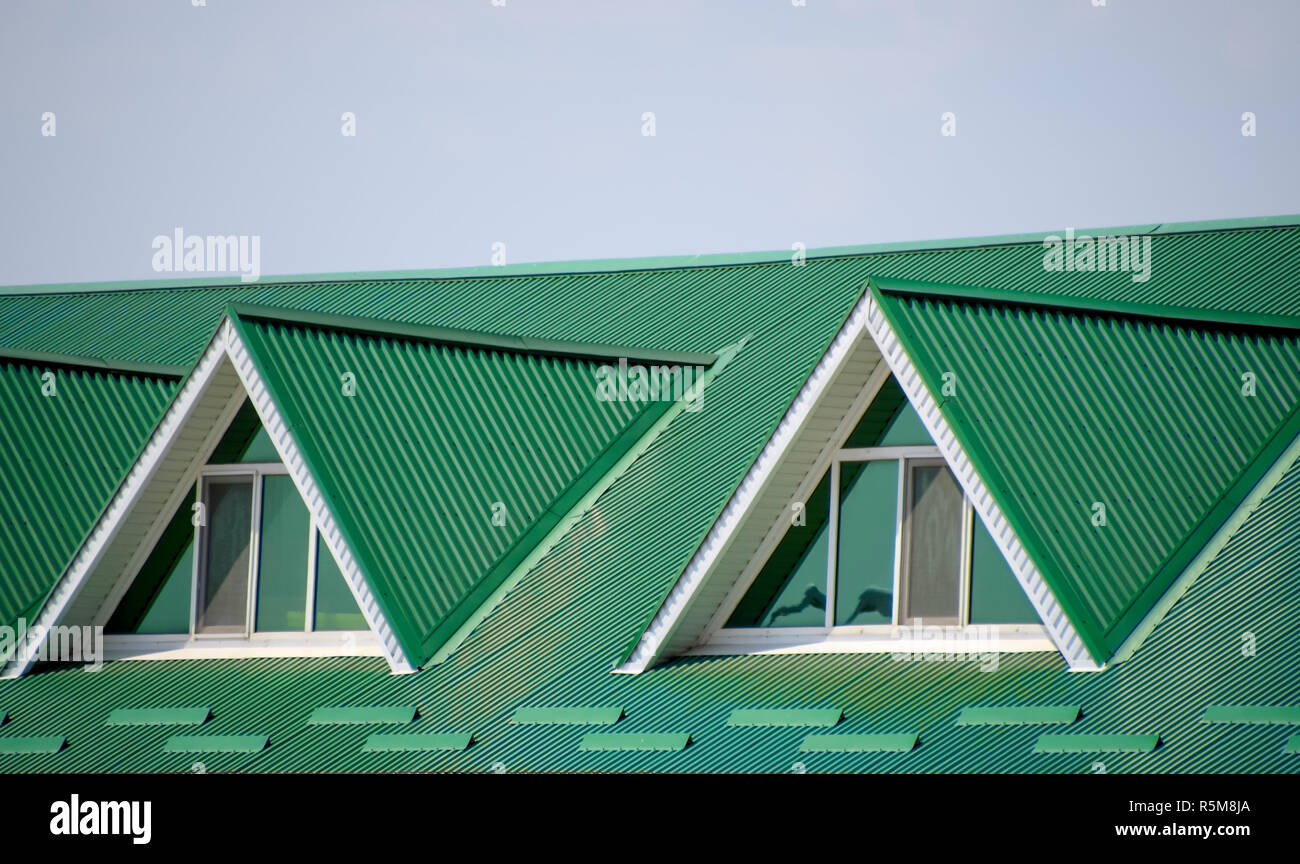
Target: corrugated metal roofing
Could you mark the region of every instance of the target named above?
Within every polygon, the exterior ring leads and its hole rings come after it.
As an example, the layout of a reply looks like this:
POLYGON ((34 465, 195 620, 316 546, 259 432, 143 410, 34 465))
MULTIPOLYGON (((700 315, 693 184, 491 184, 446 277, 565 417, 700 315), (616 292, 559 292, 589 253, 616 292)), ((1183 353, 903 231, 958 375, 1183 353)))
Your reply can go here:
POLYGON ((1099 660, 1109 658, 1300 429, 1300 332, 1222 327, 953 298, 939 294, 891 293, 886 282, 875 296, 960 442, 1073 623, 1099 660), (942 394, 947 374, 955 375, 955 393, 942 394), (1254 395, 1243 395, 1247 375, 1253 375, 1254 395), (1098 504, 1104 505, 1104 526, 1096 517, 1098 504))
MULTIPOLYGON (((668 590, 857 298, 871 267, 863 258, 840 258, 806 266, 748 265, 705 271, 475 279, 463 284, 425 280, 253 287, 264 296, 382 317, 557 338, 684 350, 712 350, 752 333, 746 347, 709 388, 702 412, 681 414, 447 662, 408 676, 392 676, 377 658, 112 663, 93 675, 76 668, 41 671, 0 685, 0 702, 12 716, 0 735, 68 735, 68 746, 57 755, 0 757, 0 771, 190 771, 194 757, 161 753, 166 728, 103 726, 111 709, 200 702, 212 705, 211 734, 267 734, 272 744, 258 755, 203 754, 207 771, 433 770, 453 771, 1093 771, 1096 754, 1033 754, 1039 726, 955 726, 958 710, 971 704, 1082 704, 1086 714, 1070 728, 1082 734, 1142 734, 1158 729, 1164 743, 1150 754, 1105 754, 1106 771, 1300 771, 1300 760, 1283 752, 1282 728, 1199 723, 1206 704, 1294 704, 1300 697, 1300 591, 1300 471, 1291 471, 1130 660, 1099 674, 1070 674, 1055 654, 1008 654, 989 672, 976 663, 893 662, 888 655, 781 655, 687 659, 632 677, 609 672, 668 590), (921 741, 911 753, 799 753, 806 729, 727 727, 726 720, 737 707, 843 707, 843 735, 915 729, 921 741), (362 752, 372 728, 306 725, 316 706, 418 704, 413 732, 474 735, 474 744, 459 752, 362 752), (530 705, 622 705, 628 715, 615 727, 632 734, 691 734, 692 744, 679 752, 580 750, 583 727, 510 724, 514 709, 530 705), (1245 657, 1242 633, 1257 636, 1262 650, 1245 657)), ((1182 274, 1156 264, 1150 287, 1183 291, 1197 302, 1294 311, 1292 229, 1239 230, 1214 259, 1184 256, 1182 274), (1282 235, 1282 254, 1254 258, 1282 235), (1223 277, 1212 286, 1201 277, 1210 270, 1223 277)), ((46 329, 45 348, 72 349, 59 340, 136 350, 113 326, 131 303, 159 354, 189 359, 214 327, 227 289, 200 290, 208 299, 165 303, 146 297, 63 295, 66 326, 46 329)), ((0 339, 40 339, 45 298, 0 298, 0 339)), ((889 253, 897 276, 938 280, 947 253, 889 253)), ((951 281, 1006 285, 1041 276, 1041 248, 1028 247, 1018 269, 951 281)), ((1083 280, 1131 291, 1126 274, 1102 274, 1083 280)), ((246 289, 228 289, 229 296, 252 300, 246 289)))
POLYGON ((618 456, 634 443, 669 403, 596 398, 598 361, 506 351, 236 316, 238 330, 386 615, 414 664, 422 664, 447 640, 618 456))
POLYGON ((0 625, 13 626, 19 617, 31 618, 134 460, 178 384, 174 378, 31 362, 0 356, 0 625))
POLYGON ((1300 700, 1300 593, 1300 466, 1293 466, 1131 660, 1097 674, 1070 673, 1056 654, 1006 654, 990 672, 973 662, 893 662, 888 655, 776 655, 686 659, 636 676, 610 674, 601 645, 620 624, 615 615, 595 623, 596 633, 571 621, 595 601, 626 609, 628 601, 611 600, 599 572, 553 607, 540 602, 569 582, 570 571, 538 570, 450 661, 411 676, 391 676, 378 658, 120 662, 92 675, 73 667, 0 683, 0 700, 12 716, 0 736, 68 735, 68 746, 56 755, 0 755, 0 771, 187 771, 199 760, 206 771, 571 771, 584 770, 725 772, 1073 772, 1128 772, 1250 771, 1300 773, 1300 761, 1285 751, 1288 727, 1202 723, 1207 704, 1291 705, 1300 700), (109 707, 178 702, 181 693, 213 705, 212 734, 266 733, 272 744, 257 755, 206 754, 200 759, 160 752, 169 730, 161 727, 107 728, 102 724, 109 707), (796 706, 842 705, 845 715, 836 733, 850 735, 915 730, 920 741, 910 753, 801 753, 805 727, 728 727, 733 709, 762 703, 796 706), (1070 735, 1160 735, 1160 747, 1145 753, 1034 753, 1041 725, 955 725, 960 709, 973 705, 1084 705, 1070 735), (538 704, 623 704, 628 713, 618 726, 634 734, 690 733, 693 743, 681 751, 581 751, 582 726, 511 724, 515 708, 538 704), (323 704, 420 706, 411 734, 474 735, 474 745, 451 752, 363 749, 376 727, 307 726, 312 709, 323 704), (525 624, 541 632, 545 646, 507 638, 525 624))
POLYGON ((324 277, 280 283, 77 293, 41 293, 0 297, 0 345, 96 357, 191 365, 229 302, 241 302, 508 334, 666 349, 699 350, 699 344, 725 345, 739 339, 734 327, 719 333, 737 306, 746 306, 754 318, 778 311, 756 301, 773 288, 806 293, 829 281, 856 286, 868 275, 1038 292, 1055 296, 1138 301, 1200 309, 1300 315, 1300 228, 1283 218, 1277 225, 1259 225, 1260 219, 1168 234, 1156 226, 1141 226, 1135 230, 1153 231, 1150 281, 1135 284, 1127 271, 1059 272, 1043 269, 1044 248, 1037 237, 1021 244, 990 240, 989 245, 917 244, 879 251, 831 250, 828 257, 810 256, 803 267, 791 267, 788 254, 761 262, 675 267, 640 261, 609 265, 626 269, 577 272, 591 265, 537 265, 535 274, 492 275, 492 268, 479 269, 475 278, 426 276, 347 280, 324 277))

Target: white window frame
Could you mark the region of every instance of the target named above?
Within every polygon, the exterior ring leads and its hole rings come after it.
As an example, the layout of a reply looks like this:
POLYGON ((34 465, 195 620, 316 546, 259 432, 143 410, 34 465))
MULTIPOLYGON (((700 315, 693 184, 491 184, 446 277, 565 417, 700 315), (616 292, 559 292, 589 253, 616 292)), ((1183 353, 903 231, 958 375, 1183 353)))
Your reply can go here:
MULTIPOLYGON (((689 654, 900 652, 926 650, 923 635, 938 630, 946 637, 957 637, 966 651, 1056 651, 1042 624, 969 624, 970 585, 974 535, 974 506, 963 493, 961 517, 961 568, 958 603, 959 622, 955 625, 928 625, 922 620, 909 624, 902 621, 901 586, 904 578, 905 510, 910 464, 947 464, 938 446, 926 445, 834 448, 810 475, 818 477, 829 472, 828 550, 825 617, 823 627, 725 627, 725 623, 748 589, 737 592, 734 601, 721 610, 705 638, 689 654), (838 555, 840 473, 842 464, 872 461, 897 461, 898 481, 895 515, 894 576, 891 624, 835 625, 837 559, 838 555)), ((778 538, 752 572, 760 572, 783 538, 778 538)))
POLYGON ((205 563, 209 513, 204 513, 204 525, 195 527, 193 560, 190 575, 189 633, 165 634, 111 634, 105 636, 105 659, 231 658, 297 656, 382 656, 382 647, 369 629, 319 631, 315 629, 315 603, 318 573, 319 528, 314 518, 309 519, 306 541, 308 545, 304 627, 302 631, 256 631, 257 594, 260 576, 261 512, 265 478, 269 476, 289 476, 286 466, 279 462, 213 463, 202 468, 196 481, 194 502, 207 508, 204 499, 205 484, 212 478, 245 477, 253 480, 251 513, 248 594, 246 600, 246 619, 243 633, 198 633, 199 593, 205 563))

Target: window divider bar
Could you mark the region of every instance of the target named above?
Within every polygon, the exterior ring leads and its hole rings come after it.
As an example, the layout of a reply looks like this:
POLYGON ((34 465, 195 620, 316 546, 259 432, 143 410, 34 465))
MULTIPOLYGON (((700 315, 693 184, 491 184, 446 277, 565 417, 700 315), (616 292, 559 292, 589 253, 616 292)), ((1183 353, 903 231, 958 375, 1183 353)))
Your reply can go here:
POLYGON ((305 617, 304 632, 314 632, 314 609, 317 590, 318 551, 319 541, 318 529, 314 519, 309 519, 309 540, 307 562, 306 616, 305 617))
POLYGON ((830 467, 828 526, 828 552, 825 624, 827 628, 833 627, 835 618, 836 574, 838 551, 838 522, 840 479, 839 463, 833 461, 830 467))
POLYGON ((250 538, 249 573, 247 584, 245 638, 250 638, 255 628, 256 601, 260 567, 261 516, 263 489, 263 473, 253 472, 250 538))

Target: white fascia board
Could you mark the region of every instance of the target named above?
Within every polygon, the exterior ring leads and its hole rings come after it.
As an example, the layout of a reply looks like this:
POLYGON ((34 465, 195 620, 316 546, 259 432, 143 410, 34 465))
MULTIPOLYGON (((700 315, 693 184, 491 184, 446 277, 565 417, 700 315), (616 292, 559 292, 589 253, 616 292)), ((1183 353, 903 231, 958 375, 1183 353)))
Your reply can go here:
POLYGON ((1059 603, 975 469, 902 346, 882 310, 868 291, 864 298, 867 302, 867 326, 902 389, 940 450, 1040 617, 1053 643, 1065 659, 1072 671, 1096 671, 1102 668, 1092 657, 1059 603))
POLYGON ((58 624, 109 546, 139 496, 148 485, 156 469, 168 452, 174 438, 200 400, 225 356, 226 338, 231 329, 227 321, 222 323, 151 436, 143 451, 81 545, 71 564, 61 576, 27 632, 22 649, 16 646, 15 655, 0 672, 0 678, 19 677, 27 671, 36 658, 42 635, 58 624))
POLYGON ((635 674, 642 672, 659 659, 661 651, 677 628, 687 607, 724 552, 747 512, 780 464, 785 453, 820 400, 824 392, 866 331, 866 300, 869 295, 863 294, 831 344, 799 391, 791 405, 709 532, 625 662, 614 670, 618 673, 635 674))
MULTIPOLYGON (((59 624, 117 534, 200 401, 217 371, 227 362, 233 367, 338 565, 393 673, 403 674, 415 671, 398 644, 395 633, 380 609, 299 450, 234 327, 225 318, 141 453, 103 512, 26 633, 23 646, 0 672, 0 678, 14 678, 24 674, 35 660, 42 635, 59 624)), ((119 598, 127 585, 116 585, 111 594, 119 598)), ((206 440, 215 443, 211 435, 206 440)))
POLYGON ((328 547, 394 674, 406 674, 415 671, 399 644, 395 632, 384 615, 319 488, 307 467, 300 450, 263 381, 237 331, 231 327, 226 350, 262 423, 328 547))

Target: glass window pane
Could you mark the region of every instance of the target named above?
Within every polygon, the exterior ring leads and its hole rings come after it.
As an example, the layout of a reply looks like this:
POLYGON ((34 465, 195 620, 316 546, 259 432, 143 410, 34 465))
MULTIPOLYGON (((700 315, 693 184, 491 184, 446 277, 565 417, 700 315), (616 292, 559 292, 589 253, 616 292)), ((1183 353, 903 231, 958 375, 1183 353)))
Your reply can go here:
POLYGON ((241 634, 245 631, 249 577, 252 498, 252 480, 247 478, 231 479, 222 478, 205 481, 205 493, 207 525, 203 585, 200 594, 200 615, 197 632, 241 634))
POLYGON ((333 630, 368 630, 368 624, 329 549, 317 532, 317 578, 314 629, 322 631, 333 630))
POLYGON ((726 627, 825 627, 828 546, 829 474, 825 474, 807 501, 801 524, 792 524, 727 622, 726 627))
POLYGON ((876 625, 892 623, 897 502, 898 465, 897 461, 874 461, 862 463, 842 463, 840 471, 839 537, 837 549, 835 625, 876 625))
POLYGON ((257 588, 256 630, 263 632, 286 631, 304 631, 306 623, 307 567, 310 515, 291 478, 286 475, 268 475, 263 478, 263 490, 257 588))
POLYGON ((1028 597, 1016 579, 1010 567, 981 520, 976 516, 973 539, 970 607, 970 622, 974 624, 1039 624, 1041 621, 1028 597))
POLYGON ((910 403, 905 401, 900 410, 880 440, 880 446, 899 446, 910 445, 933 446, 934 443, 916 411, 910 403))
POLYGON ((934 624, 958 624, 958 612, 961 554, 962 491, 945 465, 909 463, 910 476, 906 529, 907 539, 903 620, 908 624, 919 618, 934 624))

